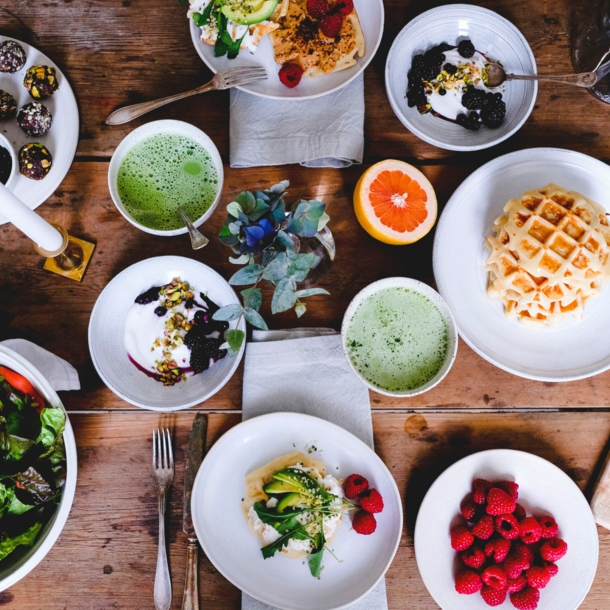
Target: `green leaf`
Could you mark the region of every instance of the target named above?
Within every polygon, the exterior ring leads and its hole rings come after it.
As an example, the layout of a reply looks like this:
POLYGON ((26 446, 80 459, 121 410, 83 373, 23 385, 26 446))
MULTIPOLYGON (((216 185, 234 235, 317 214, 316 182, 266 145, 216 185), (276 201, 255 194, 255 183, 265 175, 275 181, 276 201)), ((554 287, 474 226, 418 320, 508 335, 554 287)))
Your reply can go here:
POLYGON ((20 489, 30 494, 35 504, 39 505, 53 498, 54 492, 48 482, 39 474, 37 470, 30 466, 28 469, 15 475, 15 481, 20 489))
POLYGON ((262 303, 262 293, 259 287, 253 287, 240 291, 244 301, 244 307, 253 309, 258 311, 262 303))
POLYGON ((304 215, 311 209, 311 205, 308 201, 301 200, 294 204, 292 213, 294 218, 296 219, 304 215))
POLYGON ((316 200, 309 201, 310 207, 306 214, 309 219, 319 219, 323 215, 325 211, 326 205, 316 200))
POLYGON ((285 222, 286 218, 286 214, 285 203, 280 199, 275 205, 275 207, 272 207, 272 213, 273 223, 275 227, 280 223, 285 222))
POLYGON ((304 303, 297 303, 295 307, 295 312, 297 316, 299 318, 306 313, 306 304, 304 303))
POLYGON ((214 48, 214 56, 217 57, 221 57, 227 54, 228 48, 226 44, 223 41, 221 36, 219 36, 216 41, 214 48))
POLYGON ((254 196, 251 192, 245 191, 239 194, 236 198, 236 202, 241 206, 241 208, 246 215, 249 215, 256 207, 257 202, 254 196))
POLYGON ((306 254, 297 254, 292 256, 293 262, 288 266, 287 273, 288 277, 292 279, 296 282, 304 281, 316 260, 316 257, 314 253, 308 253, 306 254))
POLYGON ((322 548, 314 553, 310 554, 308 560, 309 568, 312 575, 316 578, 320 578, 321 571, 322 565, 322 559, 324 551, 324 545, 322 548))
MULTIPOLYGON (((12 461, 20 461, 23 457, 35 443, 35 440, 24 438, 9 434, 8 437, 10 445, 9 451, 5 459, 12 461)), ((56 437, 52 436, 51 444, 56 437)))
POLYGON ((248 217, 253 221, 257 221, 262 217, 270 210, 270 206, 261 199, 257 199, 255 208, 250 212, 248 213, 248 217))
POLYGON ((10 488, 9 493, 10 501, 8 504, 7 514, 18 515, 22 514, 33 508, 35 505, 25 504, 19 500, 15 494, 14 488, 10 488))
POLYGON ((223 43, 227 45, 227 47, 228 47, 233 44, 233 40, 230 34, 225 29, 220 35, 221 38, 223 43))
POLYGON ((263 266, 256 264, 251 264, 235 273, 229 280, 229 284, 236 285, 245 285, 255 283, 259 278, 263 270, 263 266))
POLYGON ((240 214, 242 214, 244 211, 240 205, 237 201, 234 201, 227 205, 227 212, 236 218, 238 218, 240 214))
POLYGON ((231 321, 236 319, 240 317, 244 311, 242 306, 239 304, 231 304, 218 309, 212 316, 214 320, 223 321, 231 321))
POLYGON ((0 542, 0 560, 4 559, 7 556, 19 546, 32 546, 43 524, 40 522, 33 524, 28 530, 17 536, 12 538, 7 538, 0 542))
POLYGON ((268 326, 260 314, 255 310, 251 308, 247 307, 244 310, 244 315, 246 319, 251 325, 263 330, 268 330, 268 326))
POLYGON ((66 417, 62 409, 56 408, 45 408, 40 412, 40 417, 42 428, 40 433, 36 441, 37 445, 39 443, 48 448, 52 446, 56 439, 63 431, 65 425, 66 417))
POLYGON ((228 227, 230 234, 239 236, 238 235, 240 234, 242 223, 238 221, 237 222, 233 222, 229 223, 228 227))
POLYGON ((228 344, 228 348, 229 354, 232 357, 236 356, 239 352, 245 338, 245 334, 242 330, 238 329, 230 329, 225 333, 225 337, 228 344))
POLYGON ((274 282, 278 281, 286 277, 288 269, 288 260, 285 252, 280 252, 265 268, 263 272, 263 278, 269 281, 274 282))
POLYGON ((322 230, 330 220, 330 216, 326 213, 323 213, 321 217, 319 218, 318 223, 318 229, 317 227, 318 232, 322 230))
POLYGON ((298 235, 305 237, 314 237, 318 230, 318 219, 311 219, 305 216, 300 219, 302 221, 301 226, 298 235))
POLYGON ((295 293, 298 298, 303 298, 311 296, 323 294, 328 296, 330 293, 324 289, 320 288, 313 288, 307 289, 300 290, 295 293))
POLYGON ((281 279, 276 286, 272 299, 272 303, 271 305, 273 314, 288 310, 295 305, 297 298, 294 290, 295 286, 293 281, 289 278, 281 279))
POLYGON ((285 252, 294 253, 295 251, 295 244, 292 238, 284 231, 280 230, 277 235, 275 239, 274 244, 278 243, 287 251, 285 252))
POLYGON ((239 240, 238 236, 230 234, 228 236, 222 235, 219 236, 220 241, 225 245, 231 247, 235 246, 240 243, 239 240))

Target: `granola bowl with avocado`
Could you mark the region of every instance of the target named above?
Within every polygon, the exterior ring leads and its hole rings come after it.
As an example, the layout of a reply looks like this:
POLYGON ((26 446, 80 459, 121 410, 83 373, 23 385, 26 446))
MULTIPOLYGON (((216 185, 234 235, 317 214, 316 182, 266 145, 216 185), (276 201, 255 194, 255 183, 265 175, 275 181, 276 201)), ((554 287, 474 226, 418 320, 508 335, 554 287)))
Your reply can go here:
POLYGON ((16 352, 0 344, 0 591, 10 587, 31 571, 44 557, 55 543, 65 524, 74 498, 77 469, 77 459, 74 435, 62 403, 50 384, 40 372, 16 352))

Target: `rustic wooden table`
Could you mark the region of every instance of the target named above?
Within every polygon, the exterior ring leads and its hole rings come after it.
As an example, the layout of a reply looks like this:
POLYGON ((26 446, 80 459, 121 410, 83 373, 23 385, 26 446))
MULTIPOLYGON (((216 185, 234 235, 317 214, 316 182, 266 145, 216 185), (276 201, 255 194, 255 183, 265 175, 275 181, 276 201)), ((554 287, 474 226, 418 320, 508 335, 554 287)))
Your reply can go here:
MULTIPOLYGON (((1 33, 26 41, 49 55, 59 64, 74 88, 81 113, 80 140, 76 160, 59 189, 38 211, 45 217, 98 244, 93 262, 81 285, 45 272, 29 241, 9 224, 0 227, 0 339, 25 337, 51 350, 78 367, 84 390, 63 395, 78 440, 79 480, 71 516, 56 545, 36 569, 11 589, 0 593, 0 606, 17 610, 91 610, 151 608, 157 537, 156 501, 150 470, 151 430, 160 424, 173 426, 178 464, 169 512, 169 546, 175 608, 180 608, 185 568, 186 539, 182 531, 182 468, 188 434, 196 409, 165 416, 134 409, 107 390, 93 369, 87 345, 87 323, 97 295, 120 270, 151 256, 170 254, 196 257, 229 278, 234 269, 227 260, 227 250, 216 239, 194 255, 185 236, 162 239, 140 232, 124 220, 112 203, 107 188, 108 160, 121 139, 139 124, 170 117, 191 122, 209 134, 228 161, 228 92, 217 92, 179 102, 122 127, 105 127, 104 118, 117 107, 193 88, 210 76, 191 44, 184 7, 175 0, 13 0, 0 5, 1 33)), ((413 552, 413 526, 421 498, 436 476, 451 463, 472 452, 497 447, 521 449, 543 456, 565 470, 589 495, 610 440, 610 372, 579 382, 560 384, 526 381, 493 367, 460 342, 456 363, 445 380, 434 391, 403 401, 371 393, 376 448, 397 480, 405 505, 405 526, 399 551, 386 577, 390 609, 438 609, 419 577, 413 552)), ((417 164, 433 183, 442 206, 463 179, 490 158, 518 149, 541 145, 571 148, 605 160, 610 159, 610 140, 603 126, 610 109, 581 90, 541 84, 534 112, 519 133, 493 149, 471 154, 456 154, 429 146, 405 130, 395 117, 386 98, 383 80, 385 58, 392 40, 410 18, 442 2, 434 0, 386 0, 386 29, 380 50, 366 73, 366 164, 392 156, 417 164)), ((431 260, 432 235, 407 248, 387 246, 373 240, 358 225, 351 208, 352 189, 364 168, 313 170, 296 166, 234 170, 225 165, 224 205, 241 190, 290 179, 292 196, 314 196, 327 202, 338 251, 338 260, 323 283, 333 295, 313 298, 300 324, 338 328, 349 300, 366 284, 389 275, 403 275, 433 283, 431 260)), ((541 71, 570 71, 570 32, 591 1, 490 0, 477 3, 495 10, 518 26, 530 43, 541 71)), ((240 419, 242 369, 219 394, 197 408, 210 413, 209 444, 240 419)), ((240 608, 240 594, 203 558, 200 571, 202 608, 240 608)), ((610 533, 600 528, 600 564, 593 586, 582 608, 605 610, 610 606, 610 533)), ((296 326, 293 312, 272 317, 265 311, 273 328, 296 326)), ((224 221, 223 204, 206 224, 206 234, 214 236, 224 221)))

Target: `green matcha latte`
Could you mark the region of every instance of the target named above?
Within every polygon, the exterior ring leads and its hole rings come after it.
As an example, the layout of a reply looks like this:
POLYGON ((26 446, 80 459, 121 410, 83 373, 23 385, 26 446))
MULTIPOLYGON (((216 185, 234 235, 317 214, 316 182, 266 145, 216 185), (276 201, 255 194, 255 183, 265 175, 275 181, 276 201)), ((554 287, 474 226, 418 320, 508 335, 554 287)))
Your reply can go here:
POLYGON ((425 385, 438 375, 448 358, 450 343, 449 328, 441 311, 430 298, 418 291, 402 287, 390 287, 378 291, 364 298, 348 322, 346 337, 346 345, 348 356, 358 373, 372 385, 387 392, 409 392, 425 385))
POLYGON ((204 215, 214 202, 218 189, 218 172, 209 152, 199 143, 185 135, 163 133, 148 137, 133 146, 126 154, 118 171, 117 186, 120 199, 127 213, 138 223, 155 230, 167 231, 183 228, 184 224, 178 212, 178 206, 182 205, 190 218, 194 221, 204 215))

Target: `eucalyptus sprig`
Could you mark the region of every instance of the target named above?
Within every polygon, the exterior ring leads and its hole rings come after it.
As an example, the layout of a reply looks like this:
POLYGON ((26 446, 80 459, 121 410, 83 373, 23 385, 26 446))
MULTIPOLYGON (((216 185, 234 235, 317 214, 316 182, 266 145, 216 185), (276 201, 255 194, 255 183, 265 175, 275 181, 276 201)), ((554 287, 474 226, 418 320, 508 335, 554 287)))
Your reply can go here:
MULTIPOLYGON (((255 328, 269 330, 259 311, 262 301, 262 293, 258 283, 264 280, 274 287, 271 308, 274 314, 294 308, 298 318, 306 312, 306 304, 301 300, 310 296, 329 293, 321 288, 297 289, 297 283, 305 281, 311 269, 320 261, 315 253, 298 253, 294 236, 311 237, 324 228, 330 219, 322 202, 315 200, 298 200, 287 213, 284 198, 289 181, 282 181, 267 190, 241 193, 227 207, 228 214, 227 221, 219 235, 221 242, 231 248, 236 256, 228 258, 233 264, 246 265, 230 278, 229 283, 238 286, 253 285, 241 291, 244 305, 234 304, 223 307, 214 314, 214 319, 222 321, 239 321, 243 318, 255 328)), ((231 329, 225 333, 226 343, 222 346, 232 356, 237 354, 246 335, 240 329, 231 329)))

